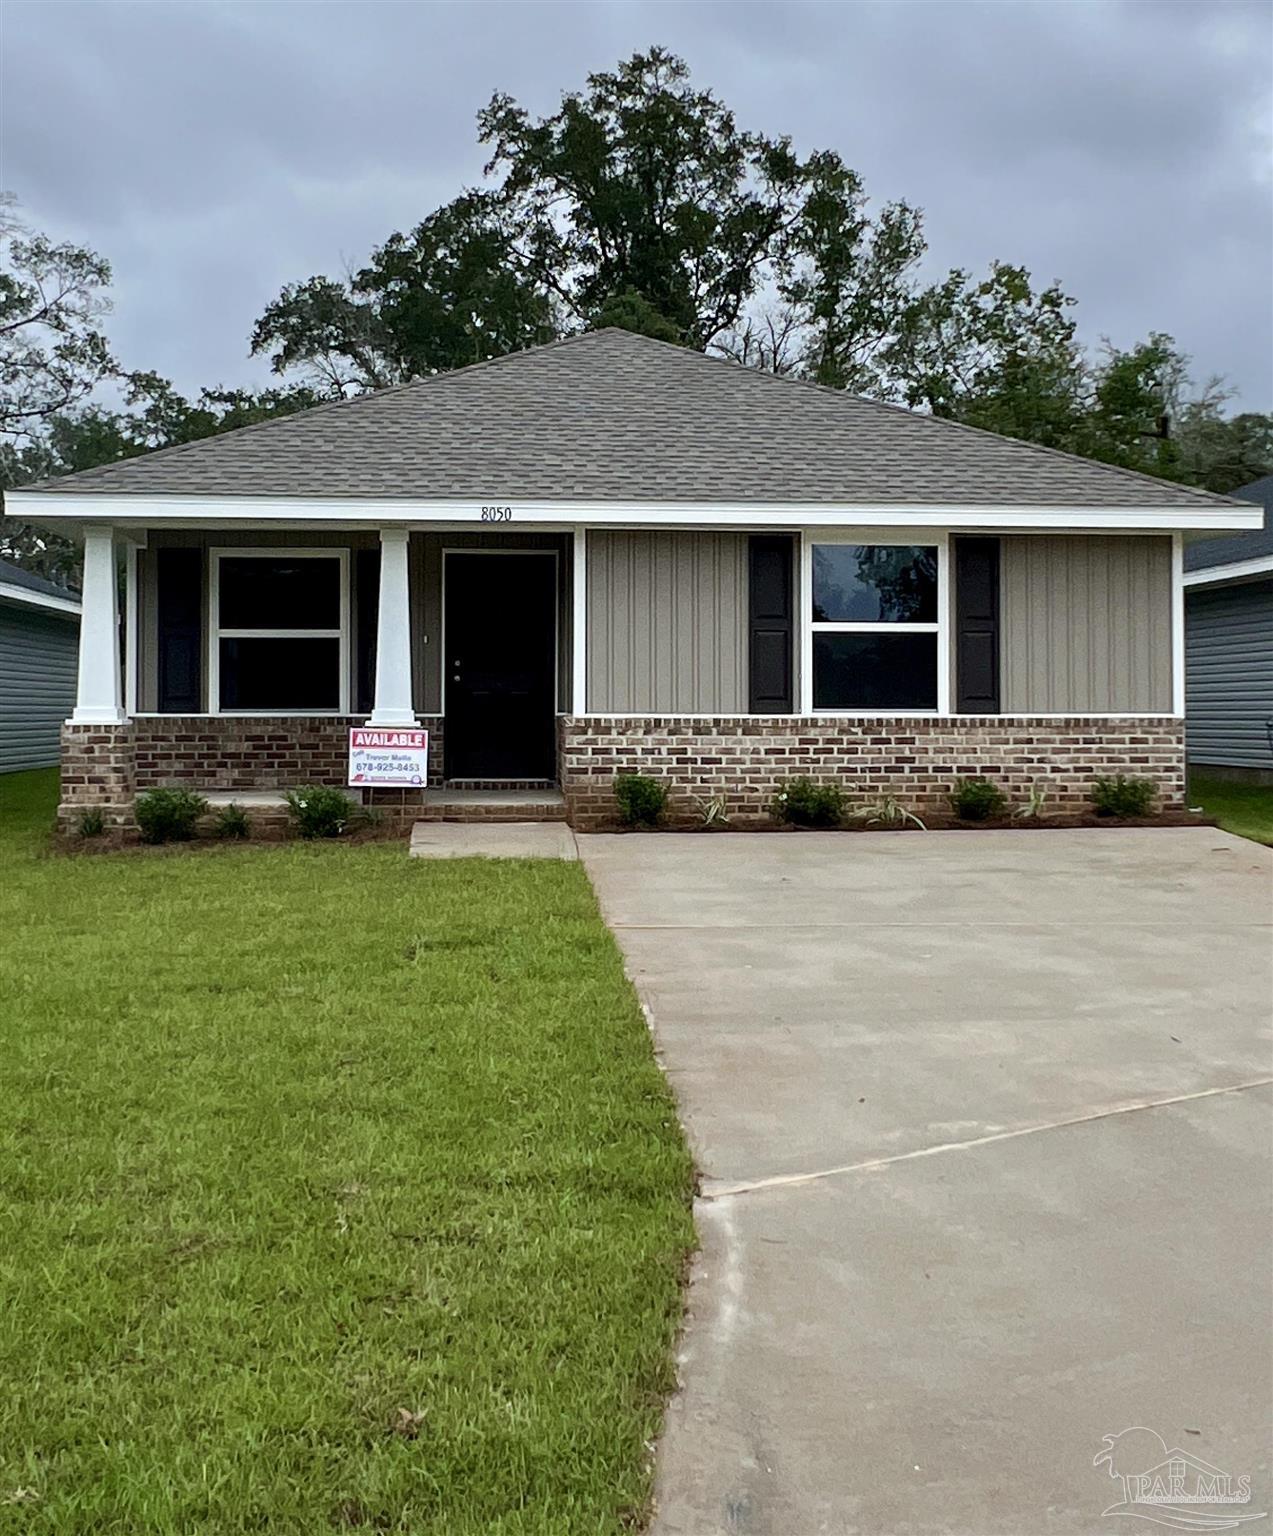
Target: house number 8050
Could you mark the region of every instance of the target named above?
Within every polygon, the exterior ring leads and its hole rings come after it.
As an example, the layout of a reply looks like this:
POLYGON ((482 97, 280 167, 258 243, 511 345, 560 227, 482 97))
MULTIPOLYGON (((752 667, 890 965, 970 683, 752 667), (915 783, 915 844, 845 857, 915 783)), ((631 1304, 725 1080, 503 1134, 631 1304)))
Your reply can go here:
POLYGON ((489 522, 502 522, 511 520, 513 514, 511 506, 490 505, 481 507, 481 520, 489 522))

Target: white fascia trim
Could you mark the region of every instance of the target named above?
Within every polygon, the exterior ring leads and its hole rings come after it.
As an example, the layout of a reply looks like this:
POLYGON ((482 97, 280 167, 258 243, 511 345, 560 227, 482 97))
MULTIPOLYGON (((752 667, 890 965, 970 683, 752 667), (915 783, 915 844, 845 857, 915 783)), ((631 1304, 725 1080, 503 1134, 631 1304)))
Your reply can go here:
POLYGON ((1188 571, 1183 574, 1183 583, 1186 588, 1212 586, 1261 576, 1273 573, 1273 553, 1246 560, 1188 571))
POLYGON ((584 524, 600 526, 815 527, 855 525, 969 529, 1152 530, 1238 531, 1262 526, 1262 508, 1161 507, 1122 508, 956 505, 951 506, 793 503, 512 501, 510 518, 492 523, 489 504, 465 500, 432 501, 399 499, 253 497, 93 494, 9 491, 6 495, 11 507, 37 520, 101 520, 121 526, 221 522, 245 524, 287 521, 303 524, 432 524, 448 522, 507 530, 527 525, 560 528, 584 524))
POLYGON ((82 611, 82 605, 77 601, 39 592, 18 585, 0 581, 0 600, 60 612, 79 617, 82 611))

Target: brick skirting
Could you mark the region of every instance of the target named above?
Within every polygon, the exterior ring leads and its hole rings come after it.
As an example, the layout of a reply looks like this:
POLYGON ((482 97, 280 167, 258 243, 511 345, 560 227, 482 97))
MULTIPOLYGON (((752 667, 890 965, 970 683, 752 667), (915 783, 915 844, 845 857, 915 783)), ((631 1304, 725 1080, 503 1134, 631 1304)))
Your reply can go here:
POLYGON ((726 812, 735 824, 768 819, 767 808, 780 782, 799 775, 841 786, 852 805, 891 795, 918 813, 949 813, 949 793, 956 778, 983 775, 1000 785, 1013 801, 1024 800, 1034 785, 1045 793, 1043 815, 1075 818, 1089 809, 1088 795, 1095 776, 1122 773, 1154 780, 1161 810, 1182 810, 1185 796, 1184 721, 1159 717, 1005 718, 990 716, 947 718, 708 717, 684 718, 651 716, 638 718, 566 717, 559 722, 559 776, 571 824, 580 831, 613 823, 616 812, 612 786, 616 773, 642 773, 662 780, 669 789, 668 821, 675 826, 699 822, 698 801, 724 795, 726 812))
MULTIPOLYGON (((797 774, 837 784, 858 804, 889 794, 919 813, 945 813, 954 779, 984 774, 1018 802, 1035 786, 1044 792, 1043 814, 1079 817, 1087 808, 1091 782, 1097 775, 1124 773, 1154 780, 1162 810, 1181 810, 1185 795, 1184 721, 1159 717, 1005 718, 990 716, 946 718, 650 717, 563 717, 558 724, 560 781, 570 822, 583 831, 615 821, 614 776, 639 771, 665 781, 670 792, 669 819, 674 826, 699 822, 698 802, 720 795, 734 824, 764 820, 777 786, 797 774)), ((129 826, 135 794, 159 786, 185 786, 202 791, 292 788, 304 783, 345 784, 347 730, 357 717, 142 718, 120 727, 66 725, 63 729, 61 828, 73 831, 85 808, 101 808, 108 826, 129 826)), ((416 789, 368 791, 368 803, 403 819, 420 815, 422 797, 416 789)), ((430 719, 430 782, 442 782, 442 720, 430 719)))

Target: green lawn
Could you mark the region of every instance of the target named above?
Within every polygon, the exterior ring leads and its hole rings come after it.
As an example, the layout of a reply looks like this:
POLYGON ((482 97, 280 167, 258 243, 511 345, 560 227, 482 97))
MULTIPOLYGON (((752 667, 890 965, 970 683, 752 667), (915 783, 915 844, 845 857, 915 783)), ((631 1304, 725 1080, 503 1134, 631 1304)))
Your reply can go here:
POLYGON ((56 792, 53 774, 0 777, 0 1531, 225 1536, 232 1532, 593 1533, 626 1531, 639 1522, 649 1487, 648 1448, 670 1386, 683 1263, 692 1241, 690 1164, 639 1008, 580 867, 552 862, 409 862, 401 845, 306 845, 50 857, 43 852, 56 792))
POLYGON ((1214 817, 1222 828, 1238 835, 1273 846, 1273 786, 1237 784, 1211 779, 1200 773, 1191 773, 1189 783, 1189 804, 1202 806, 1207 814, 1214 817))

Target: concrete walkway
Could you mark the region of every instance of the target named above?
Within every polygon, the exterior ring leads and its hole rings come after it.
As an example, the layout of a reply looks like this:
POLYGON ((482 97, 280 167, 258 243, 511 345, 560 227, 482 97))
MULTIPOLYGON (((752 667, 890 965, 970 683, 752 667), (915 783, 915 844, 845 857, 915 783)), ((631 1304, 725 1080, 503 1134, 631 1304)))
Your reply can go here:
POLYGON ((415 858, 548 858, 575 860, 578 856, 574 834, 564 822, 421 822, 413 824, 409 845, 409 856, 415 858))
MULTIPOLYGON (((1002 1535, 1146 1528, 1134 1515, 1101 1518, 1123 1486, 1093 1461, 1107 1436, 1143 1425, 1207 1463, 1253 1480, 1248 1514, 1270 1510, 1268 1447, 1273 1378, 1269 1024, 1273 1007, 1273 854, 1222 832, 1195 830, 579 838, 582 854, 645 1002, 704 1177, 697 1215, 703 1251, 692 1282, 681 1378, 658 1459, 656 1536, 1002 1535)), ((1155 1441, 1122 1441, 1124 1461, 1155 1441)))

